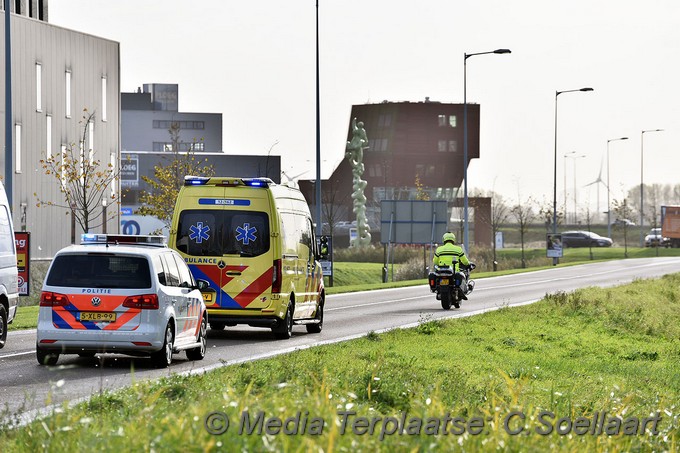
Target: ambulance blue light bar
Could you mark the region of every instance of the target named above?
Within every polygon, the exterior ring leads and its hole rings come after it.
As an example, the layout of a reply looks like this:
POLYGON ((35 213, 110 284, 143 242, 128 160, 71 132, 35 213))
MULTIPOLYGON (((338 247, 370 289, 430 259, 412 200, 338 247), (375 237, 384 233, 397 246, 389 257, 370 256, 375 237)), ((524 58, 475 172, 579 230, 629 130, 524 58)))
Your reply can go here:
POLYGON ((247 178, 225 177, 211 177, 189 176, 185 176, 184 183, 185 186, 214 185, 212 186, 236 186, 259 187, 265 188, 275 183, 269 178, 247 178))
POLYGON ((146 235, 131 235, 109 234, 85 233, 81 235, 81 245, 98 244, 115 245, 113 244, 124 245, 142 245, 159 246, 164 247, 166 244, 166 239, 164 236, 146 235))

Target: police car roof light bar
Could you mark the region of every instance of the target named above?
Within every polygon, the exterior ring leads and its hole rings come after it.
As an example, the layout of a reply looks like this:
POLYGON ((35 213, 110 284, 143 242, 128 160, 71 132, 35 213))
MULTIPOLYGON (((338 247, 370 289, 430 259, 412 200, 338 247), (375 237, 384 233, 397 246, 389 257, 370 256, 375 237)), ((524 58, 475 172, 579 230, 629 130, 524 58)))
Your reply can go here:
POLYGON ((146 235, 131 235, 109 234, 85 233, 81 235, 81 245, 96 244, 106 244, 107 246, 111 244, 140 245, 158 246, 165 247, 166 245, 166 239, 164 236, 146 235))

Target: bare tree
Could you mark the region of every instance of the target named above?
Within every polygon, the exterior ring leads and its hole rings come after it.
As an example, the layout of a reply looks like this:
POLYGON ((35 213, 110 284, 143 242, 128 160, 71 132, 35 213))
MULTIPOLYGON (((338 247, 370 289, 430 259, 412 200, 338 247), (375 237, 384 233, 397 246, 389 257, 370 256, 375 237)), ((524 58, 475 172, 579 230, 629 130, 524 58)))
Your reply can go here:
POLYGON ((522 202, 518 196, 518 204, 511 208, 510 212, 518 223, 521 245, 521 262, 522 268, 526 268, 525 253, 525 249, 524 245, 525 241, 525 236, 528 231, 529 226, 536 216, 532 206, 535 203, 531 196, 523 202, 522 202))
POLYGON ((95 113, 85 109, 80 123, 82 127, 82 135, 78 144, 72 143, 61 153, 41 159, 40 163, 45 174, 53 176, 57 182, 63 197, 62 203, 44 199, 34 193, 37 200, 36 207, 53 206, 68 209, 67 215, 71 213, 84 232, 88 232, 92 229, 102 226, 108 219, 104 217, 102 206, 104 200, 118 203, 116 191, 111 189, 119 175, 119 169, 115 168, 113 162, 103 163, 94 157, 95 153, 92 143, 88 143, 89 130, 95 118, 95 113))

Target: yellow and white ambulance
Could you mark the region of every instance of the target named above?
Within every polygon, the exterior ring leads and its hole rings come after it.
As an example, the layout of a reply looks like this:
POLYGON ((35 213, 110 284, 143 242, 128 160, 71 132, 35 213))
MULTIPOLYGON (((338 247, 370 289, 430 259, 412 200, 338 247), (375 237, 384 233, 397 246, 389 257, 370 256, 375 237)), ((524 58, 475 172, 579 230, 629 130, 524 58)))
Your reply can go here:
POLYGON ((322 270, 317 260, 316 240, 308 204, 299 190, 278 184, 267 178, 209 177, 186 176, 177 199, 170 232, 169 246, 177 250, 186 261, 195 278, 206 280, 210 283, 209 289, 202 292, 207 307, 211 329, 219 330, 239 324, 271 328, 277 338, 291 338, 293 324, 304 324, 309 333, 320 333, 323 325, 324 293, 322 270))

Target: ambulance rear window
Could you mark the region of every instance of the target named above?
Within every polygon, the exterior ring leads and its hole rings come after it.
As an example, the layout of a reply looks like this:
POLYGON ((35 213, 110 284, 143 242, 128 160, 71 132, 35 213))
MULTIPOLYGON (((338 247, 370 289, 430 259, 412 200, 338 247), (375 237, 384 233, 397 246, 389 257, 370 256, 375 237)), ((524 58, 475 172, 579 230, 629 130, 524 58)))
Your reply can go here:
POLYGON ((64 254, 56 257, 46 281, 47 285, 52 286, 97 288, 119 288, 140 289, 151 288, 151 281, 148 261, 145 257, 125 256, 110 254, 64 254))
POLYGON ((176 248, 180 251, 191 256, 218 256, 236 254, 245 257, 252 257, 262 255, 270 249, 270 235, 268 214, 264 212, 235 210, 185 210, 180 215, 178 226, 176 248))

